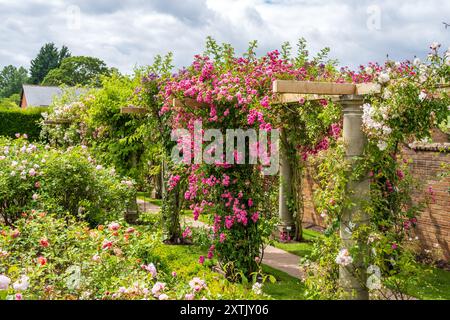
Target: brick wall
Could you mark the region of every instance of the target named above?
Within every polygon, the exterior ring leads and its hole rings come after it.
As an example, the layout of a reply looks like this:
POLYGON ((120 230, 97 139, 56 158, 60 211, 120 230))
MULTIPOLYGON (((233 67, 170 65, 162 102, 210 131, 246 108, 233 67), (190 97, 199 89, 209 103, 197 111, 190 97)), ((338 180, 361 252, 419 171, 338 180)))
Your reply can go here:
MULTIPOLYGON (((450 177, 443 178, 438 175, 443 172, 441 165, 443 163, 450 165, 450 152, 438 152, 429 149, 436 149, 438 148, 416 147, 415 149, 405 148, 404 153, 413 160, 411 167, 412 174, 423 183, 424 187, 422 191, 414 195, 414 199, 422 200, 426 194, 429 194, 428 189, 431 186, 433 194, 432 199, 418 219, 418 224, 416 229, 416 233, 419 238, 424 249, 430 249, 437 244, 442 250, 443 255, 445 259, 450 260, 450 195, 448 191, 450 186, 450 177)), ((304 200, 305 204, 304 221, 305 226, 317 226, 324 227, 323 220, 315 209, 312 200, 312 196, 314 188, 314 184, 310 170, 306 170, 304 181, 304 200)))

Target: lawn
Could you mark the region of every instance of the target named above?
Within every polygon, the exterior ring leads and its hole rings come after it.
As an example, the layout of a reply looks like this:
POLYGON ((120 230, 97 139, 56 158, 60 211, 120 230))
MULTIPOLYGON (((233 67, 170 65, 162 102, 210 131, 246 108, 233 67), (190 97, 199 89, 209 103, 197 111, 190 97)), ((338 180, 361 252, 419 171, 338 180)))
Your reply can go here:
POLYGON ((274 275, 277 281, 275 283, 271 283, 268 280, 264 285, 263 292, 270 295, 273 298, 277 300, 304 300, 304 295, 305 287, 300 280, 287 274, 287 273, 274 269, 266 265, 263 265, 263 273, 274 275))
POLYGON ((321 236, 319 232, 309 229, 304 229, 303 232, 304 241, 302 242, 275 242, 275 247, 286 251, 301 257, 304 257, 311 254, 313 244, 314 240, 321 236))
POLYGON ((147 192, 137 192, 137 199, 145 201, 153 204, 158 206, 162 206, 162 199, 157 199, 151 198, 147 192))
POLYGON ((420 299, 429 300, 450 300, 450 272, 445 270, 424 265, 420 265, 423 271, 418 279, 418 283, 412 284, 408 287, 407 292, 410 295, 416 297, 420 299))

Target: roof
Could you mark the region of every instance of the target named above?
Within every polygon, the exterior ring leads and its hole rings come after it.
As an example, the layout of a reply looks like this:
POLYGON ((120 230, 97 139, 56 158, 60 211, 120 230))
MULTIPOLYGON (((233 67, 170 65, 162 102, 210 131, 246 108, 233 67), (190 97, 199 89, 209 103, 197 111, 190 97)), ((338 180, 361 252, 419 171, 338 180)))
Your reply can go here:
MULTIPOLYGON (((54 98, 63 94, 63 90, 59 87, 55 86, 46 86, 32 85, 24 84, 23 86, 21 100, 24 95, 26 99, 27 106, 48 106, 52 103, 54 98)), ((85 92, 87 89, 80 88, 76 88, 75 93, 77 96, 85 92)))

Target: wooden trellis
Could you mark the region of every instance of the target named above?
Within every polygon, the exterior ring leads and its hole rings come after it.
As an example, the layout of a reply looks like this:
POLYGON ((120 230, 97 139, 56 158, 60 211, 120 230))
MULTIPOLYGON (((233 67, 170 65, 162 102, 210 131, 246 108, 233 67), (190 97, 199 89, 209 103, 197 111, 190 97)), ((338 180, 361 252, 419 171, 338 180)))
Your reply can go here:
POLYGON ((149 111, 145 108, 139 107, 121 107, 120 109, 120 113, 125 114, 147 114, 148 112, 149 111))
POLYGON ((72 120, 68 119, 56 119, 54 120, 44 120, 44 124, 47 125, 54 125, 69 124, 73 122, 72 120))

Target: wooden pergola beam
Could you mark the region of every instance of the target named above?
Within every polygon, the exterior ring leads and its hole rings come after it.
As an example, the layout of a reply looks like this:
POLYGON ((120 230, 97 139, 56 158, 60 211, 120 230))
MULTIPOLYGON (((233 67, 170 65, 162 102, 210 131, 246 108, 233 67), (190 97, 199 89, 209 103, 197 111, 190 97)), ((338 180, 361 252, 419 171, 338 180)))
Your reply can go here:
POLYGON ((279 94, 305 94, 328 95, 336 96, 341 95, 359 95, 380 93, 381 89, 380 85, 375 83, 354 84, 348 83, 332 83, 308 81, 284 80, 275 80, 273 83, 273 92, 279 94))
POLYGON ((44 120, 44 124, 47 125, 54 125, 65 124, 69 124, 73 122, 72 120, 66 119, 58 119, 54 120, 44 120))
POLYGON ((182 100, 175 98, 173 98, 173 106, 178 108, 189 107, 193 108, 200 107, 207 107, 208 105, 209 104, 198 102, 197 100, 190 98, 185 98, 182 100))
POLYGON ((148 112, 149 111, 145 108, 137 107, 121 107, 120 109, 120 113, 125 114, 147 114, 148 112))

